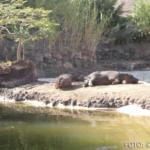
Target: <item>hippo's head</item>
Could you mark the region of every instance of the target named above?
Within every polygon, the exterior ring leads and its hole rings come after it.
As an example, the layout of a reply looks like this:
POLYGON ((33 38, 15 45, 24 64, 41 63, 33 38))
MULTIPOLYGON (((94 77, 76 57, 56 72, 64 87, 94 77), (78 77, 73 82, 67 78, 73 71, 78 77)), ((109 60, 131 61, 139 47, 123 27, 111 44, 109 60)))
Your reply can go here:
POLYGON ((136 78, 132 75, 131 74, 127 74, 125 77, 126 82, 129 83, 136 83, 134 84, 138 83, 139 79, 136 78))
POLYGON ((85 78, 84 76, 84 83, 83 87, 87 87, 89 82, 88 77, 87 75, 85 78))

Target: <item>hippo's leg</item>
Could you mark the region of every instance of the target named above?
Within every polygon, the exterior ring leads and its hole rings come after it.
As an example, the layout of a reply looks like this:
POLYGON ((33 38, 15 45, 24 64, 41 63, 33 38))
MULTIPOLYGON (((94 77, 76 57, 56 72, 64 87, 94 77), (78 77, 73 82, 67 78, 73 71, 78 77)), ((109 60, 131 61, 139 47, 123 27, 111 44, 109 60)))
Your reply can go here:
POLYGON ((112 82, 113 85, 118 84, 120 84, 120 80, 118 78, 116 79, 112 82))
POLYGON ((84 81, 83 87, 87 87, 89 82, 88 78, 87 80, 86 78, 84 81))
POLYGON ((84 83, 83 86, 83 87, 87 87, 88 85, 88 83, 84 83))
POLYGON ((127 82, 128 81, 124 80, 123 79, 122 84, 127 84, 127 82))
POLYGON ((91 88, 93 85, 93 83, 96 77, 94 76, 90 78, 88 84, 91 88))
POLYGON ((88 84, 91 88, 93 86, 93 82, 90 80, 88 84))

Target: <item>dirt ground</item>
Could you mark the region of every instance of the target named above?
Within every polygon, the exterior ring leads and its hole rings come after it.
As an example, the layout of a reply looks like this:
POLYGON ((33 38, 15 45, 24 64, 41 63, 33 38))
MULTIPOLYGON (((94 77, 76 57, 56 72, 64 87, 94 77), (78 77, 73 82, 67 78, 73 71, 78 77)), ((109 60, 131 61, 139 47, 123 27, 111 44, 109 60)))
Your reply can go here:
POLYGON ((58 100, 62 100, 75 99, 81 102, 81 101, 85 101, 89 100, 89 99, 93 101, 99 99, 97 98, 104 99, 109 98, 118 99, 123 100, 121 101, 128 100, 150 100, 150 89, 149 91, 150 85, 142 84, 126 84, 112 85, 102 86, 86 87, 82 87, 83 83, 84 82, 73 82, 72 87, 64 89, 55 89, 55 84, 53 83, 49 83, 41 85, 38 86, 31 89, 27 90, 26 91, 31 94, 36 92, 41 93, 46 97, 50 97, 52 99, 58 100))

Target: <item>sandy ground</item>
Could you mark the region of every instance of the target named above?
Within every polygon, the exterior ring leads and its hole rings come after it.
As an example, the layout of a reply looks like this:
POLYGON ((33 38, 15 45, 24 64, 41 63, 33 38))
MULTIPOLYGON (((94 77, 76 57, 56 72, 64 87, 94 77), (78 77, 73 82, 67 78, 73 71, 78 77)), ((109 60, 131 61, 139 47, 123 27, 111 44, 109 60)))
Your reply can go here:
POLYGON ((94 100, 98 98, 106 98, 111 97, 115 99, 119 98, 122 100, 131 99, 135 99, 135 100, 139 99, 141 100, 145 99, 146 100, 150 100, 150 89, 149 91, 150 85, 146 84, 126 84, 112 85, 104 86, 86 87, 87 88, 82 87, 83 83, 84 82, 74 82, 72 85, 72 87, 64 89, 55 89, 55 84, 53 83, 49 83, 41 85, 38 86, 28 90, 25 90, 29 93, 37 92, 39 93, 43 93, 45 97, 49 96, 54 99, 59 99, 66 100, 71 98, 72 99, 76 99, 80 101, 85 101, 92 98, 92 100, 94 100))

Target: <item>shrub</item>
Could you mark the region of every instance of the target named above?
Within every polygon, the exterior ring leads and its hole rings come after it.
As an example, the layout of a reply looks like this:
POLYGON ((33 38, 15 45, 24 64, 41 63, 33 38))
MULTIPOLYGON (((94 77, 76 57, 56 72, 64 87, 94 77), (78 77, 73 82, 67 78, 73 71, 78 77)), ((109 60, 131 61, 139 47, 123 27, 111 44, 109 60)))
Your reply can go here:
POLYGON ((132 20, 137 26, 140 31, 145 31, 143 30, 150 31, 150 12, 149 14, 150 10, 150 3, 149 1, 141 0, 140 1, 136 1, 136 2, 133 8, 133 11, 131 12, 132 16, 132 20))

